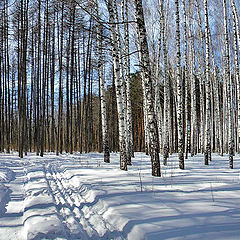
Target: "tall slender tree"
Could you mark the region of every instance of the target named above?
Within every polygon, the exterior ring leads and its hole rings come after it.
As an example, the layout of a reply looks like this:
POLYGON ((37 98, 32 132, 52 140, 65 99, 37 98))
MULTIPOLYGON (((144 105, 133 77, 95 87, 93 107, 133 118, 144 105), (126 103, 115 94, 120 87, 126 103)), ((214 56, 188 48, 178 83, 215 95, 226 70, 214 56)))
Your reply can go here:
POLYGON ((205 65, 206 85, 206 124, 205 143, 205 165, 208 165, 211 160, 211 91, 210 72, 210 61, 209 42, 209 31, 208 10, 208 1, 204 0, 205 23, 205 46, 206 50, 205 55, 205 65))
POLYGON ((175 0, 176 12, 176 36, 177 56, 177 71, 176 75, 177 79, 177 112, 178 132, 178 149, 179 165, 180 169, 184 169, 184 148, 183 150, 184 145, 183 140, 184 142, 183 135, 183 85, 181 75, 181 54, 180 43, 181 45, 180 36, 180 20, 179 5, 179 1, 175 0))
POLYGON ((118 32, 114 23, 116 22, 113 6, 113 4, 112 0, 108 0, 109 21, 111 25, 111 34, 113 62, 114 76, 116 88, 116 92, 117 104, 118 113, 119 131, 119 137, 120 159, 120 169, 123 170, 127 170, 127 157, 126 148, 125 129, 126 131, 125 124, 125 112, 123 100, 123 94, 122 90, 123 86, 123 82, 121 78, 120 68, 121 68, 120 64, 119 55, 119 46, 117 40, 120 36, 117 36, 118 32))
POLYGON ((156 118, 154 110, 153 84, 150 65, 149 51, 148 47, 144 17, 143 11, 142 0, 135 0, 136 14, 136 22, 140 48, 140 63, 144 78, 142 80, 145 87, 144 95, 146 95, 146 99, 147 119, 149 130, 149 150, 151 158, 152 166, 152 176, 160 176, 161 174, 160 168, 159 153, 156 118))
POLYGON ((228 124, 229 132, 228 136, 229 152, 229 167, 233 169, 233 163, 234 147, 233 128, 233 114, 232 95, 232 80, 230 70, 230 50, 229 43, 228 30, 228 26, 227 21, 228 23, 227 14, 227 4, 226 0, 223 0, 223 7, 224 27, 224 47, 225 45, 224 52, 224 79, 225 83, 227 87, 227 96, 228 116, 228 124))
MULTIPOLYGON (((110 163, 110 160, 109 143, 107 119, 106 106, 106 95, 104 75, 103 62, 103 29, 101 25, 97 23, 97 31, 98 51, 98 69, 100 93, 101 113, 101 117, 102 123, 101 121, 102 130, 103 146, 104 158, 104 162, 110 163)), ((96 6, 97 16, 99 16, 98 4, 96 1, 96 6)))

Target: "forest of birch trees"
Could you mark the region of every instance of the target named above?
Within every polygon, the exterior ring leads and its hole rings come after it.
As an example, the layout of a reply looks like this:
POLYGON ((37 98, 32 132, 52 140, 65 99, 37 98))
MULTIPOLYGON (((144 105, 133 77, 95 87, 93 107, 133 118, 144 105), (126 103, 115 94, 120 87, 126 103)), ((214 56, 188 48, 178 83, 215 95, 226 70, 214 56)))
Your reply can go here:
POLYGON ((58 155, 64 153, 100 151, 104 153, 104 162, 110 162, 110 152, 120 152, 120 169, 127 170, 136 151, 145 151, 151 158, 153 176, 161 176, 160 163, 167 166, 170 154, 178 153, 179 169, 184 169, 184 161, 197 154, 203 154, 203 165, 211 164, 211 153, 228 154, 230 168, 234 168, 234 155, 240 152, 240 71, 239 67, 240 41, 240 28, 239 23, 240 5, 238 0, 78 0, 0 0, 0 152, 17 151, 22 159, 30 151, 42 156, 47 152, 54 152, 58 155))

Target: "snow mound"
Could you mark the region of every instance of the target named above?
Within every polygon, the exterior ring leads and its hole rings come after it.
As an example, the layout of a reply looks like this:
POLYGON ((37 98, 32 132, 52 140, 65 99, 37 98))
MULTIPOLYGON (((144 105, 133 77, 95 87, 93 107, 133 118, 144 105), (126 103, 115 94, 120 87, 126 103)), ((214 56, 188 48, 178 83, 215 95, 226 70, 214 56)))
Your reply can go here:
POLYGON ((6 183, 11 181, 11 179, 12 181, 14 177, 14 173, 11 169, 7 168, 1 168, 0 166, 0 183, 6 183))
POLYGON ((0 216, 4 213, 6 212, 6 207, 5 209, 6 204, 9 200, 9 196, 10 192, 9 188, 4 185, 0 183, 0 216))
POLYGON ((29 218, 26 219, 24 225, 24 231, 25 239, 30 240, 52 239, 54 239, 56 235, 57 236, 65 238, 66 234, 63 225, 59 219, 57 215, 52 215, 50 216, 33 216, 29 218))

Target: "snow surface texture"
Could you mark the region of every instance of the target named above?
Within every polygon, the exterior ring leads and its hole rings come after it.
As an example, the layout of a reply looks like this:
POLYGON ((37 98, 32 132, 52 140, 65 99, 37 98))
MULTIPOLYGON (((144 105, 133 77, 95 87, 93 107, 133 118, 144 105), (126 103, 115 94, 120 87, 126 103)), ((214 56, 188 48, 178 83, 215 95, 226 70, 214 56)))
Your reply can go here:
POLYGON ((16 153, 10 155, 0 154, 0 240, 74 239, 91 240, 100 239, 131 240, 188 239, 240 239, 240 170, 239 156, 235 156, 235 165, 233 170, 228 169, 228 156, 221 157, 213 154, 213 159, 209 166, 204 166, 202 154, 186 160, 186 170, 178 170, 177 155, 171 155, 167 166, 162 166, 162 178, 151 177, 151 169, 150 158, 142 153, 137 153, 128 172, 119 170, 119 154, 111 154, 111 164, 103 163, 103 155, 98 153, 66 155, 56 156, 52 154, 45 155, 43 158, 30 154, 23 159, 19 159, 16 153))

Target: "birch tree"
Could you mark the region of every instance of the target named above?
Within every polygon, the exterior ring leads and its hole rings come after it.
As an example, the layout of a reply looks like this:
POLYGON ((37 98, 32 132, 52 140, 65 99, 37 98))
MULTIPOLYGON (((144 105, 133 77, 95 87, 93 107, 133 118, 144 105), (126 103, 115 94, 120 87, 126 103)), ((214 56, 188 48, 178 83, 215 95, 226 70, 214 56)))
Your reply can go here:
POLYGON ((165 166, 167 163, 167 159, 169 156, 169 129, 170 103, 170 94, 169 83, 167 55, 166 33, 165 22, 164 4, 164 0, 160 0, 161 16, 161 31, 163 47, 164 67, 163 73, 164 83, 164 133, 163 162, 165 166))
POLYGON ((223 0, 223 8, 224 28, 224 76, 224 80, 227 87, 227 91, 228 95, 227 99, 228 113, 228 123, 229 133, 228 137, 229 151, 229 167, 233 169, 233 163, 234 147, 233 128, 233 115, 232 96, 232 82, 230 70, 230 50, 229 43, 227 19, 227 7, 226 0, 223 0))
POLYGON ((211 91, 210 72, 210 61, 209 42, 209 32, 208 11, 208 1, 204 0, 204 4, 205 22, 205 65, 206 85, 206 123, 205 132, 206 130, 205 137, 205 151, 204 155, 205 161, 205 165, 208 165, 211 160, 211 91))
POLYGON ((184 59, 185 63, 184 70, 185 90, 185 157, 187 160, 188 156, 189 146, 190 140, 189 142, 190 134, 190 124, 188 106, 188 98, 189 80, 189 73, 188 50, 188 40, 187 21, 187 15, 186 4, 186 0, 183 0, 184 18, 184 49, 185 47, 184 54, 184 59))
POLYGON ((233 26, 234 34, 234 64, 235 72, 234 77, 235 75, 235 80, 237 87, 237 130, 237 151, 240 152, 240 76, 239 63, 238 61, 239 57, 240 39, 240 35, 239 20, 237 11, 236 7, 235 2, 234 0, 231 0, 231 3, 233 15, 233 26))
MULTIPOLYGON (((102 130, 103 143, 104 161, 105 162, 109 163, 110 161, 109 142, 108 137, 108 133, 107 116, 106 109, 105 90, 105 83, 104 79, 103 62, 103 40, 102 36, 103 36, 102 26, 99 24, 97 24, 97 31, 98 51, 98 71, 100 87, 100 92, 101 110, 102 130)), ((98 7, 98 3, 96 2, 97 7, 96 5, 97 16, 99 16, 98 7)))
POLYGON ((116 36, 118 32, 114 23, 116 22, 115 16, 113 8, 113 2, 114 1, 110 0, 108 1, 109 21, 111 25, 111 33, 113 64, 116 90, 117 104, 118 113, 119 131, 119 137, 120 159, 120 169, 123 170, 127 170, 127 160, 126 149, 125 128, 125 115, 123 103, 123 96, 122 92, 123 84, 120 73, 120 72, 121 65, 120 67, 119 53, 118 44, 117 39, 120 38, 116 36))
POLYGON ((176 36, 177 56, 177 67, 176 71, 177 89, 177 113, 178 133, 178 149, 179 167, 180 169, 184 169, 184 152, 183 145, 184 147, 183 140, 184 142, 183 135, 183 85, 181 75, 181 54, 180 43, 181 45, 180 36, 180 20, 179 5, 179 1, 175 0, 176 14, 176 36))
POLYGON ((140 57, 141 55, 140 64, 144 79, 142 79, 143 83, 145 87, 146 103, 147 115, 147 119, 149 130, 149 150, 151 158, 152 166, 152 176, 161 176, 160 168, 159 153, 158 143, 157 130, 156 117, 154 111, 153 83, 152 78, 150 66, 150 62, 148 46, 146 32, 144 17, 143 11, 142 0, 135 0, 136 14, 136 22, 140 48, 140 57))
MULTIPOLYGON (((190 68, 189 75, 191 91, 191 145, 190 143, 191 149, 191 156, 193 156, 198 153, 196 152, 198 151, 197 146, 197 131, 198 133, 197 126, 197 101, 196 96, 197 92, 196 81, 194 74, 195 66, 195 53, 194 44, 193 27, 191 21, 189 23, 189 29, 188 33, 189 37, 189 62, 190 68)), ((192 1, 190 1, 190 18, 193 16, 192 1)))
POLYGON ((125 72, 126 92, 126 111, 127 115, 126 118, 127 138, 128 143, 127 146, 128 146, 127 153, 131 155, 131 156, 128 156, 128 164, 131 164, 131 157, 132 156, 134 156, 133 144, 132 123, 131 103, 130 96, 130 71, 129 42, 129 28, 128 19, 129 21, 128 12, 129 5, 128 4, 128 0, 122 0, 122 18, 124 25, 124 66, 125 72))
MULTIPOLYGON (((122 51, 122 44, 121 37, 120 28, 119 24, 115 24, 116 34, 116 42, 118 46, 117 47, 118 51, 117 52, 119 56, 118 58, 120 63, 119 67, 120 78, 122 86, 121 85, 122 97, 122 104, 124 115, 124 121, 123 121, 125 129, 124 131, 125 137, 126 153, 126 157, 127 165, 131 165, 131 157, 130 142, 130 138, 129 131, 128 127, 130 127, 128 124, 127 97, 127 91, 126 80, 125 76, 128 71, 128 69, 124 69, 124 65, 123 61, 124 55, 124 51, 122 51), (126 72, 123 71, 126 70, 126 72)), ((118 8, 116 0, 113 0, 113 7, 115 23, 119 23, 119 19, 118 8)))

